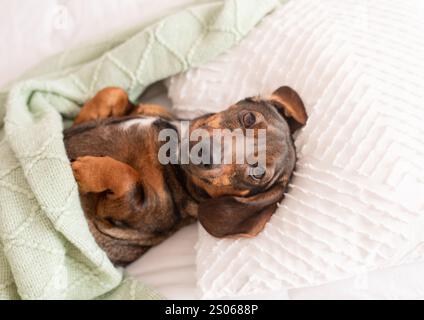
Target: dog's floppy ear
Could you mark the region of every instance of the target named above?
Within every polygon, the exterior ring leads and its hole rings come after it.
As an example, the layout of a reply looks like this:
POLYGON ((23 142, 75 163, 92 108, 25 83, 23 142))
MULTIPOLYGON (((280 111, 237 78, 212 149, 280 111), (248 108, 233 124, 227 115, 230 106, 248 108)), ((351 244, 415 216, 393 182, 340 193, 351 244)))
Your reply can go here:
POLYGON ((228 196, 210 199, 200 203, 198 211, 198 219, 207 232, 216 237, 230 237, 234 238, 239 237, 254 237, 263 229, 266 223, 277 208, 277 203, 282 200, 284 193, 284 185, 278 184, 267 191, 250 197, 238 197, 228 196))
POLYGON ((303 103, 296 91, 287 86, 283 86, 273 92, 273 93, 269 98, 269 100, 278 110, 286 119, 290 127, 290 130, 292 133, 304 125, 305 125, 308 117, 303 103))

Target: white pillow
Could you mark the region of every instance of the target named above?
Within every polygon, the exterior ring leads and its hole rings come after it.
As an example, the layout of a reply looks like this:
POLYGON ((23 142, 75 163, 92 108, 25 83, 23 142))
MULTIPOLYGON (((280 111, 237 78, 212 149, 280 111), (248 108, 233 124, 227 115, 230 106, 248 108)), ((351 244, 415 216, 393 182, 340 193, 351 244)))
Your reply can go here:
POLYGON ((240 45, 211 63, 170 79, 169 94, 179 115, 193 117, 202 113, 221 110, 242 98, 258 94, 269 94, 281 85, 288 85, 295 89, 304 100, 310 119, 296 139, 298 155, 297 169, 284 200, 262 233, 254 239, 231 240, 214 238, 201 229, 197 246, 197 267, 198 285, 205 298, 240 295, 317 285, 346 278, 372 270, 422 260, 424 251, 423 241, 424 231, 424 83, 424 21, 422 1, 382 0, 373 1, 297 0, 289 3, 263 21, 240 45))

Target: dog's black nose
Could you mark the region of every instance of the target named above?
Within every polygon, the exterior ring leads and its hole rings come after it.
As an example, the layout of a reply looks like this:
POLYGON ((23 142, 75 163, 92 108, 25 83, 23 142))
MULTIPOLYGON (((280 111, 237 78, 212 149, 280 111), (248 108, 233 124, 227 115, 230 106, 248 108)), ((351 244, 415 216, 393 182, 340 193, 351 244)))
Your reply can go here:
POLYGON ((212 152, 207 148, 201 148, 198 153, 198 157, 201 159, 201 163, 198 165, 205 169, 212 169, 214 166, 214 161, 213 152, 212 152))

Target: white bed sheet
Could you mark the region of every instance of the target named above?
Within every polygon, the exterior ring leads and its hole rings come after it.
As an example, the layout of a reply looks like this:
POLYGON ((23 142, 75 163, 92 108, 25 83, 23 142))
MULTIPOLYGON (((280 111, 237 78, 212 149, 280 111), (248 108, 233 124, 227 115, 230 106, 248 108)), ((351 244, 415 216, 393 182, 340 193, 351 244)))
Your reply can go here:
MULTIPOLYGON (((50 55, 82 44, 102 34, 112 31, 121 30, 154 18, 159 16, 165 11, 193 1, 191 0, 128 0, 124 1, 112 0, 71 0, 5 0, 1 2, 0 19, 0 35, 3 40, 0 45, 1 58, 0 63, 0 86, 14 79, 27 69, 50 55)), ((199 297, 196 284, 195 248, 198 235, 197 225, 195 224, 183 229, 160 245, 154 248, 126 269, 127 271, 156 289, 166 297, 173 299, 195 299, 199 297)), ((406 298, 415 289, 415 297, 424 295, 421 290, 424 286, 424 280, 416 275, 424 266, 424 262, 371 273, 363 278, 349 279, 315 287, 269 293, 265 295, 244 297, 262 299, 319 299, 392 298, 406 298)), ((147 100, 162 104, 170 104, 164 92, 147 100)))

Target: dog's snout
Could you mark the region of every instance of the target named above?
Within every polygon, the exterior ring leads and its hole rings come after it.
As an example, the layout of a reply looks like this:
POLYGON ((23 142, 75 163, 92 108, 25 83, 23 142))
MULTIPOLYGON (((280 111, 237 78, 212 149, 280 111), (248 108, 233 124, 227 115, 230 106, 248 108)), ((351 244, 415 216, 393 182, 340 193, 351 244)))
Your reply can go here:
POLYGON ((200 164, 199 165, 204 169, 212 169, 215 167, 214 162, 214 153, 212 152, 208 149, 201 149, 199 152, 199 156, 202 160, 200 164))
POLYGON ((213 164, 211 163, 202 163, 201 166, 205 169, 211 169, 213 168, 213 164))

